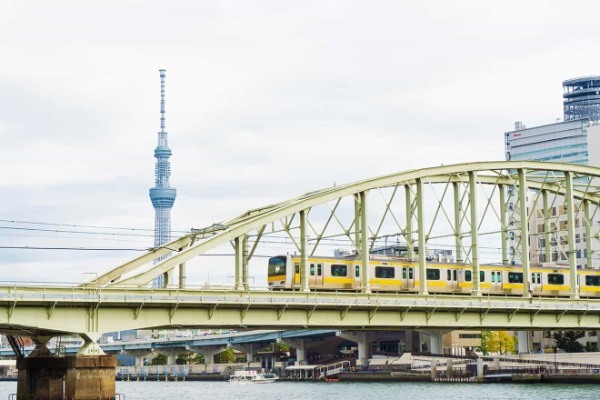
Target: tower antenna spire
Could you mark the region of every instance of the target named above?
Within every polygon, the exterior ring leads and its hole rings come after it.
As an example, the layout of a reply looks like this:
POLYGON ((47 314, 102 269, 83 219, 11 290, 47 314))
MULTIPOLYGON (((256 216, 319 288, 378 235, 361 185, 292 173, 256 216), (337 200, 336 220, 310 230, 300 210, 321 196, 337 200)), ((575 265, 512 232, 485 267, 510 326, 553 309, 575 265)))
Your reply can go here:
POLYGON ((160 110, 161 116, 161 133, 165 133, 165 86, 166 70, 164 69, 160 69, 159 72, 160 72, 161 86, 161 112, 160 110))

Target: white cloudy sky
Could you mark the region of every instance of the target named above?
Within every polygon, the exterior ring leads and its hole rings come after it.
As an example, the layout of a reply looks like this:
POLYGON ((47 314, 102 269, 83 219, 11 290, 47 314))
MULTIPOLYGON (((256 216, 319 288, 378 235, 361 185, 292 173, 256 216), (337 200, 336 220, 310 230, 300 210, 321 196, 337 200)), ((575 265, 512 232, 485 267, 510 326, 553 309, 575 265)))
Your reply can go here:
MULTIPOLYGON (((0 139, 2 143, 0 201, 0 246, 93 247, 148 247, 153 241, 148 237, 115 235, 111 240, 100 240, 98 236, 5 228, 9 227, 82 231, 84 225, 152 229, 154 214, 147 191, 154 183, 154 150, 159 123, 159 68, 167 68, 167 126, 172 154, 172 183, 179 192, 172 216, 174 231, 205 226, 252 208, 339 183, 407 169, 470 161, 503 159, 503 135, 518 119, 530 126, 553 122, 562 116, 561 81, 567 78, 600 73, 598 17, 600 5, 595 1, 276 1, 148 1, 4 0, 0 2, 0 139), (68 223, 71 227, 6 222, 68 223)), ((1 280, 80 281, 83 273, 103 271, 140 253, 133 252, 107 252, 0 249, 1 280)))

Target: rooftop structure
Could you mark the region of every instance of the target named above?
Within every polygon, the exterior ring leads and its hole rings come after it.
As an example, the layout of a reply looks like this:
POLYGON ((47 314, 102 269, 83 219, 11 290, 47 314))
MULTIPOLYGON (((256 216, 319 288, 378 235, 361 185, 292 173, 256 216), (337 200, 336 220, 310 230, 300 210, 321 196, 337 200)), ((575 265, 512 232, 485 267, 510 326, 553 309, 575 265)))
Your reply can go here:
POLYGON ((563 81, 563 88, 564 120, 567 121, 587 118, 593 121, 600 121, 600 76, 586 76, 563 81))
MULTIPOLYGON (((154 246, 159 247, 167 243, 171 240, 171 208, 173 207, 176 196, 176 189, 170 186, 169 179, 171 172, 169 159, 172 154, 171 150, 168 146, 167 133, 165 130, 165 84, 166 70, 160 69, 161 87, 161 129, 158 133, 158 143, 153 155, 156 159, 155 174, 155 186, 148 191, 155 211, 155 231, 154 246)), ((153 283, 153 287, 162 287, 165 285, 164 276, 158 276, 153 283)), ((157 262, 169 256, 168 254, 156 260, 157 262)))

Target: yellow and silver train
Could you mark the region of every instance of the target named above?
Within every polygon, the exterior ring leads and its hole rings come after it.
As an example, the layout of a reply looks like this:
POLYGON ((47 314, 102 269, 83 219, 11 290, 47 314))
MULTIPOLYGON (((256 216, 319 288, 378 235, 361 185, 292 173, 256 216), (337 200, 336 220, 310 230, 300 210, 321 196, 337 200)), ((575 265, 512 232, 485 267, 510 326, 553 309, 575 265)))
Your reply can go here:
MULTIPOLYGON (((361 269, 362 261, 355 257, 309 257, 308 285, 311 289, 324 290, 351 290, 358 291, 362 289, 361 269)), ((370 256, 369 265, 369 278, 371 291, 418 292, 420 280, 418 263, 402 258, 370 256)), ((471 293, 473 288, 472 265, 461 264, 428 262, 426 269, 427 292, 432 293, 471 293)), ((524 278, 521 265, 480 265, 480 288, 483 294, 522 295, 524 278)), ((545 264, 532 264, 530 268, 532 292, 534 296, 569 296, 570 271, 567 265, 545 264)), ((269 258, 268 267, 268 284, 270 289, 300 289, 300 255, 282 255, 269 258)), ((583 297, 600 297, 600 269, 578 269, 579 294, 583 297)))

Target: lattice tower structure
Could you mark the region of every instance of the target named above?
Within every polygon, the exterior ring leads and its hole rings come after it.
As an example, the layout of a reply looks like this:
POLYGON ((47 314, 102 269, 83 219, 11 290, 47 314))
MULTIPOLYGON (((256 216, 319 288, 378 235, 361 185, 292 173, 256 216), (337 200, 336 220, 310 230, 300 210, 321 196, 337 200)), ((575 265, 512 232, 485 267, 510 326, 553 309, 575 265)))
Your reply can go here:
MULTIPOLYGON (((172 152, 168 145, 168 134, 165 130, 165 84, 166 70, 160 69, 161 88, 161 106, 160 111, 161 115, 160 124, 161 129, 158 133, 158 143, 153 155, 156 159, 155 170, 155 186, 149 190, 149 195, 155 210, 155 229, 154 246, 159 247, 171 241, 171 210, 174 204, 176 197, 176 189, 171 187, 169 180, 171 174, 170 159, 172 152)), ((156 278, 153 282, 153 287, 165 287, 167 283, 164 274, 156 278)), ((156 263, 170 256, 170 254, 166 254, 155 260, 156 263)))

